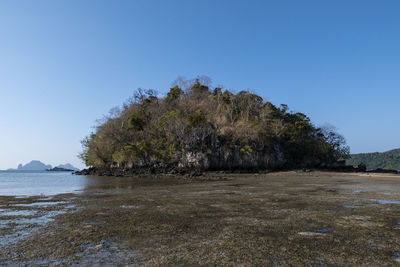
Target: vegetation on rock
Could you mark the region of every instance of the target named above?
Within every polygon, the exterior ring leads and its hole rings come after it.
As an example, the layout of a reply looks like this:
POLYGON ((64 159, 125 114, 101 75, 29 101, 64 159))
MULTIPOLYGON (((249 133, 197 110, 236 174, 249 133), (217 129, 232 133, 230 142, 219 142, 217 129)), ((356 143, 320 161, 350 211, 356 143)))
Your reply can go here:
POLYGON ((383 169, 396 170, 400 170, 400 149, 396 149, 380 153, 378 152, 372 153, 368 153, 352 154, 350 158, 346 162, 347 165, 351 165, 356 166, 362 164, 366 166, 368 170, 375 169, 383 169))
POLYGON ((276 106, 250 91, 241 91, 236 94, 218 87, 210 90, 208 79, 201 77, 196 79, 178 82, 164 97, 159 98, 154 90, 137 90, 133 97, 120 108, 114 108, 106 118, 96 127, 95 132, 82 141, 83 151, 80 156, 88 166, 108 168, 112 167, 129 168, 191 168, 195 167, 207 170, 262 169, 289 167, 307 167, 328 166, 339 159, 347 157, 349 149, 345 144, 344 138, 332 129, 328 128, 321 129, 314 126, 305 114, 290 112, 287 105, 276 106))

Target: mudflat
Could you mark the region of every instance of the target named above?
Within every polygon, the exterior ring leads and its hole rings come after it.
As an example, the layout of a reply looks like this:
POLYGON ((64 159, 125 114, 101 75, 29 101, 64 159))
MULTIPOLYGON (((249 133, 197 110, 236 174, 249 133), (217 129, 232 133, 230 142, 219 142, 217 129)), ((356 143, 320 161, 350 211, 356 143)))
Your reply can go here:
POLYGON ((224 266, 345 265, 372 265, 391 266, 400 263, 400 175, 290 171, 264 174, 239 174, 211 173, 195 178, 163 175, 130 177, 92 177, 105 182, 88 187, 80 194, 65 194, 47 198, 38 196, 26 198, 0 197, 0 207, 3 211, 0 221, 0 265, 33 266, 37 265, 66 266, 83 265, 182 266, 224 266))

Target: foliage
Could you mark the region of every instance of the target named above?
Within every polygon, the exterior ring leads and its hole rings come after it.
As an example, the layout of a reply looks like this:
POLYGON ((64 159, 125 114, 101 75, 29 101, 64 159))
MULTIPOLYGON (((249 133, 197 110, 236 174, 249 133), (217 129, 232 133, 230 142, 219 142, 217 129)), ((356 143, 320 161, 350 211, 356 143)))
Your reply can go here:
POLYGON ((378 152, 372 153, 368 153, 352 154, 346 162, 347 166, 348 165, 358 166, 360 164, 366 165, 368 170, 381 168, 383 169, 400 170, 400 149, 395 149, 389 151, 380 153, 378 152))
POLYGON ((196 79, 185 81, 179 78, 164 98, 158 98, 154 90, 137 90, 132 98, 120 108, 113 109, 97 126, 94 133, 82 141, 83 151, 80 156, 88 166, 107 167, 114 165, 152 166, 175 165, 183 162, 187 153, 203 152, 210 156, 221 150, 239 154, 244 157, 251 155, 282 152, 289 166, 300 166, 306 164, 329 164, 348 155, 348 148, 345 144, 344 138, 331 128, 316 128, 305 114, 290 112, 287 105, 276 106, 250 91, 241 91, 236 94, 218 87, 211 91, 208 85, 210 80, 206 77, 196 79))

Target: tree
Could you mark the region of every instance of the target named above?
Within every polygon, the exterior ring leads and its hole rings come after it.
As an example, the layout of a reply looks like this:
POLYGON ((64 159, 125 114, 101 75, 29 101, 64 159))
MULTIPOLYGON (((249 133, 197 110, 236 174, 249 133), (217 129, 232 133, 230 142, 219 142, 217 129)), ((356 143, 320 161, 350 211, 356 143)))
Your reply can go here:
POLYGON ((271 161, 262 162, 271 157, 283 159, 291 167, 322 163, 329 163, 348 156, 349 150, 343 137, 332 127, 316 128, 305 114, 298 112, 291 112, 287 105, 276 106, 254 93, 247 90, 235 94, 220 87, 210 90, 211 79, 205 76, 201 76, 194 79, 186 80, 182 78, 177 79, 165 97, 157 98, 157 91, 138 89, 134 94, 121 108, 115 108, 97 124, 93 133, 82 141, 83 151, 79 156, 87 165, 99 167, 108 167, 116 163, 122 166, 148 166, 185 165, 190 157, 201 154, 196 161, 209 162, 224 161, 217 166, 228 166, 234 161, 266 168, 271 161))

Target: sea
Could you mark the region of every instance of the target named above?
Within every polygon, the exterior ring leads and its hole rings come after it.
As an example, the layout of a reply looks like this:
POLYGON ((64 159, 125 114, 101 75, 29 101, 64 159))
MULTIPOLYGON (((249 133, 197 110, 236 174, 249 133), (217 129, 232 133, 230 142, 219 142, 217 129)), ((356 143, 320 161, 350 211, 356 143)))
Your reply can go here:
POLYGON ((27 238, 46 224, 54 221, 56 216, 66 213, 73 212, 79 208, 70 201, 75 198, 75 194, 81 194, 85 189, 98 181, 98 179, 79 175, 75 175, 71 172, 31 171, 0 171, 0 250, 6 247, 11 246, 23 239, 27 238), (8 198, 10 196, 15 198, 8 198))
POLYGON ((32 171, 0 171, 0 196, 18 196, 25 197, 41 195, 46 196, 68 193, 77 193, 82 192, 85 188, 93 183, 93 179, 85 176, 76 175, 71 172, 32 171))

